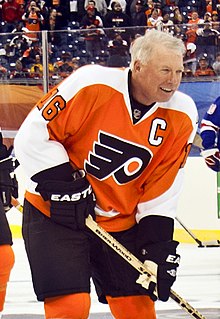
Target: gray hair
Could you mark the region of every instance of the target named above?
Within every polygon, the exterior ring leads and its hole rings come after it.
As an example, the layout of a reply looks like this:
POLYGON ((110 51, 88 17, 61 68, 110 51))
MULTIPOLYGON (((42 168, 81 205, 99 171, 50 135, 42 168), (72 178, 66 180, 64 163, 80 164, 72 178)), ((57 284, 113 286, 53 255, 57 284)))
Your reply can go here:
POLYGON ((182 40, 173 36, 170 34, 160 31, 153 29, 146 31, 145 35, 139 37, 135 39, 130 48, 131 58, 130 68, 133 69, 135 61, 139 60, 141 63, 145 64, 149 61, 152 56, 154 49, 159 47, 162 46, 174 51, 178 52, 184 56, 185 52, 186 51, 185 46, 182 40))

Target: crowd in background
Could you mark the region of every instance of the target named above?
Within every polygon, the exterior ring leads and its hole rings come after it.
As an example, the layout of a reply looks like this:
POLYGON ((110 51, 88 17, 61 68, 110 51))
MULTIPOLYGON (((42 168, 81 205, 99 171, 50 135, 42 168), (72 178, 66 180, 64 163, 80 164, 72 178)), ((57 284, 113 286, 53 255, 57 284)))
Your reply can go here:
POLYGON ((168 32, 183 40, 187 50, 184 59, 184 77, 220 76, 220 0, 96 0, 39 0, 34 1, 16 0, 0 0, 0 75, 2 79, 28 78, 37 79, 42 78, 43 74, 42 47, 41 31, 48 30, 49 77, 54 78, 64 78, 81 65, 89 63, 97 63, 109 66, 125 67, 129 65, 129 51, 133 40, 146 32, 146 29, 154 28, 168 32))

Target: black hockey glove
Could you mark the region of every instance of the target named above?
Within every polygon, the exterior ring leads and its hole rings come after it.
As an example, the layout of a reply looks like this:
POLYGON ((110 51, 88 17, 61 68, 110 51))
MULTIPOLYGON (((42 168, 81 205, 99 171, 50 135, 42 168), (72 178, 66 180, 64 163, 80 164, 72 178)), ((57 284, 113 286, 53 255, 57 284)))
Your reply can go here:
POLYGON ((15 173, 14 172, 15 166, 15 162, 12 157, 11 154, 13 147, 8 148, 3 144, 3 140, 1 132, 0 134, 0 200, 2 201, 5 211, 7 211, 12 207, 11 202, 12 196, 16 198, 18 198, 18 184, 15 173))
POLYGON ((169 297, 170 293, 170 289, 176 279, 176 272, 178 265, 179 267, 180 256, 176 253, 176 249, 179 243, 172 240, 173 241, 162 242, 145 246, 142 250, 140 259, 156 274, 157 284, 157 288, 155 283, 151 283, 151 281, 149 285, 148 292, 152 300, 158 299, 155 293, 155 288, 157 289, 157 293, 158 297, 161 301, 167 301, 169 297), (156 265, 152 264, 153 261, 156 265))
POLYGON ((150 216, 142 219, 138 225, 137 248, 137 254, 139 259, 146 264, 146 265, 156 276, 156 282, 150 279, 148 282, 144 281, 140 276, 136 282, 142 285, 145 289, 146 288, 151 299, 155 301, 159 299, 162 301, 166 301, 169 299, 170 289, 176 279, 176 272, 181 257, 177 254, 176 249, 179 243, 176 241, 172 240, 173 226, 173 222, 171 218, 169 218, 158 216, 150 216))
POLYGON ((80 229, 81 230, 85 229, 85 220, 89 214, 95 219, 95 214, 94 210, 96 201, 92 188, 85 176, 85 172, 82 177, 80 171, 75 171, 73 174, 73 181, 60 181, 50 180, 42 182, 36 187, 36 191, 40 193, 44 200, 50 200, 51 207, 50 210, 51 214, 51 218, 55 223, 61 224, 74 230, 80 229))

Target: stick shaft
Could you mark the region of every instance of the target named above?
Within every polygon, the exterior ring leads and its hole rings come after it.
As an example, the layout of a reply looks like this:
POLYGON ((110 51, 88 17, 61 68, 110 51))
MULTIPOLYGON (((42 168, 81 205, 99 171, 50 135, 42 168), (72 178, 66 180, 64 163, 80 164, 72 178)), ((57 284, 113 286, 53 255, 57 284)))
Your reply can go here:
MULTIPOLYGON (((86 226, 92 231, 99 237, 114 250, 141 274, 147 274, 150 276, 154 276, 156 275, 149 271, 145 264, 144 264, 138 259, 120 243, 112 236, 107 232, 93 220, 91 216, 89 216, 86 220, 86 226)), ((179 306, 183 309, 194 318, 199 319, 207 319, 195 309, 186 301, 175 292, 176 291, 171 290, 170 293, 170 298, 177 302, 179 306)))

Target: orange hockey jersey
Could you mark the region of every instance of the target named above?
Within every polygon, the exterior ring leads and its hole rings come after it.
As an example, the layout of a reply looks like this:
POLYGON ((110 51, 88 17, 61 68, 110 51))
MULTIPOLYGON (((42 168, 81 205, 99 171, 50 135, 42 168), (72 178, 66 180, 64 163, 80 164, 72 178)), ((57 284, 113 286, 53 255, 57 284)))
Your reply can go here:
MULTIPOLYGON (((196 131, 198 116, 196 106, 190 97, 178 91, 173 96, 168 102, 157 103, 135 124, 133 123, 128 88, 128 69, 109 68, 95 65, 81 67, 50 92, 37 104, 24 121, 15 139, 15 155, 29 178, 41 171, 70 161, 73 166, 80 169, 84 169, 96 195, 97 203, 96 209, 97 221, 108 231, 118 231, 127 229, 144 217, 150 215, 175 216, 178 198, 181 188, 183 176, 183 167, 196 131)), ((26 198, 36 207, 49 216, 49 202, 45 202, 35 190, 36 184, 30 180, 26 194, 26 198)))

